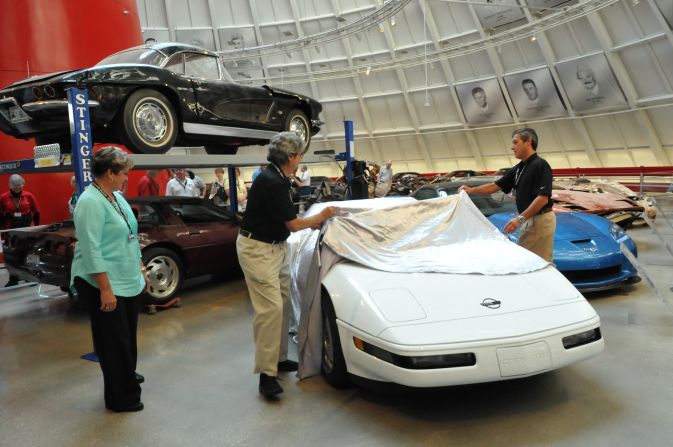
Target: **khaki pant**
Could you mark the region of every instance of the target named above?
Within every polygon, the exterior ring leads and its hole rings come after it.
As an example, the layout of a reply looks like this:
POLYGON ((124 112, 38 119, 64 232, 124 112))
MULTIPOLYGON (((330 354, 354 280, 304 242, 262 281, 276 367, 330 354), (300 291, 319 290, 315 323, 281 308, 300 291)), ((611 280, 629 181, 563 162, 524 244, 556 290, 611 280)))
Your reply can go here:
POLYGON ((385 197, 386 195, 389 191, 391 187, 391 183, 389 182, 383 182, 381 183, 377 183, 375 190, 375 197, 378 198, 385 197))
POLYGON ((254 311, 253 328, 255 344, 255 373, 264 373, 270 376, 277 376, 277 363, 287 359, 289 322, 291 317, 289 258, 287 254, 287 243, 275 244, 269 244, 244 237, 239 235, 237 239, 237 250, 239 262, 243 271, 254 311))
POLYGON ((555 212, 551 211, 544 214, 539 214, 528 220, 522 225, 518 244, 541 257, 551 263, 553 256, 553 245, 556 222, 555 212))

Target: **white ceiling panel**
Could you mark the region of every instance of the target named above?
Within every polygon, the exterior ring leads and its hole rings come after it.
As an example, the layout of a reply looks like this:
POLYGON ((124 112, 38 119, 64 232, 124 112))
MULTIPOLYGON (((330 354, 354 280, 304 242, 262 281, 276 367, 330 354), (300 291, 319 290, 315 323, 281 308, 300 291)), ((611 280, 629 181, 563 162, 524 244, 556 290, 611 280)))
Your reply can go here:
MULTIPOLYGON (((666 26, 659 9, 652 9, 650 0, 623 0, 598 12, 561 23, 578 2, 565 3, 566 12, 545 31, 540 31, 546 17, 556 17, 553 9, 541 15, 523 11, 527 17, 509 32, 522 36, 511 42, 498 44, 498 37, 493 41, 494 49, 487 52, 484 47, 498 30, 482 30, 471 3, 436 0, 413 0, 393 17, 371 18, 391 5, 387 0, 137 0, 143 35, 160 41, 177 40, 222 51, 226 68, 235 79, 255 84, 266 83, 313 97, 323 102, 323 129, 313 142, 317 147, 342 146, 343 119, 353 119, 359 139, 366 136, 358 145, 366 158, 393 154, 397 165, 422 170, 449 168, 493 169, 515 162, 509 149, 511 129, 526 122, 491 128, 474 129, 467 126, 454 89, 455 83, 495 77, 502 85, 504 75, 547 66, 558 85, 560 96, 567 101, 568 93, 560 82, 557 68, 570 60, 592 54, 604 53, 610 70, 623 89, 631 111, 618 115, 614 109, 582 109, 582 117, 576 119, 577 111, 568 105, 568 118, 534 122, 541 139, 541 151, 555 167, 647 163, 673 164, 673 125, 673 32, 666 26), (275 51, 261 56, 250 49, 264 44, 275 51), (338 37, 313 47, 323 33, 338 37), (348 35, 355 23, 359 27, 348 35), (235 52, 246 54, 236 59, 235 52), (644 113, 635 109, 649 107, 644 113), (295 40, 306 39, 300 46, 295 40)), ((575 89, 578 82, 571 76, 563 82, 575 89)))

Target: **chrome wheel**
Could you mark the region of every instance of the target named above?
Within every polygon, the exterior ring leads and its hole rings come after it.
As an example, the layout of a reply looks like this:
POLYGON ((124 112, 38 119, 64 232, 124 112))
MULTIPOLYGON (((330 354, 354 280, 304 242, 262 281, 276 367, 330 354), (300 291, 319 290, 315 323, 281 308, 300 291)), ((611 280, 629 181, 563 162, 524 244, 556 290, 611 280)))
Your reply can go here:
POLYGON ((180 283, 180 269, 175 260, 168 256, 159 255, 149 260, 146 265, 150 285, 148 293, 153 299, 163 299, 169 297, 175 293, 180 283))
POLYGON ((170 132, 172 124, 169 118, 170 116, 163 103, 154 98, 146 98, 144 101, 140 101, 135 107, 133 115, 133 124, 138 136, 144 140, 147 145, 157 146, 163 144, 166 135, 170 132))
POLYGON ((304 143, 308 143, 308 138, 309 132, 307 126, 307 124, 302 115, 298 115, 291 119, 289 127, 289 131, 294 132, 300 136, 304 143))

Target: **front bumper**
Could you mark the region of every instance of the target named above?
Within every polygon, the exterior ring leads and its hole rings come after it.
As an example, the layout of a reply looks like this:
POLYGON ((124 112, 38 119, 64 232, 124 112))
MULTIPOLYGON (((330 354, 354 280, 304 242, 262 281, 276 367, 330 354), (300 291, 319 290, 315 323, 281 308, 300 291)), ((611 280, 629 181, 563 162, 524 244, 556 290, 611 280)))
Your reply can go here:
POLYGON ((517 337, 511 337, 499 339, 421 346, 407 346, 393 344, 367 334, 338 320, 339 336, 348 372, 358 377, 383 382, 391 382, 412 387, 436 387, 506 380, 530 376, 554 370, 594 356, 603 351, 604 347, 603 339, 569 349, 564 348, 562 338, 598 328, 600 324, 598 317, 589 320, 564 327, 517 337), (471 366, 435 369, 406 369, 379 359, 356 348, 353 341, 354 336, 385 350, 403 356, 419 356, 460 354, 468 352, 474 353, 477 362, 471 366))

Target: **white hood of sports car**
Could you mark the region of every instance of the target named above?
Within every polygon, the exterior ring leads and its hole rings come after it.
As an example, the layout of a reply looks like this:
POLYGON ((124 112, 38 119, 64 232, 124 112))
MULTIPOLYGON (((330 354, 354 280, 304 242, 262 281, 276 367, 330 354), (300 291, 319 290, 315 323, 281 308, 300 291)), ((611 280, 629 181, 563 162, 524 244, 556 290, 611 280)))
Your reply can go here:
MULTIPOLYGON (((390 207, 385 198, 365 201, 370 208, 365 211, 353 207, 357 201, 325 204, 340 207, 340 216, 331 220, 325 229, 322 242, 340 256, 376 270, 392 272, 420 272, 475 273, 497 275, 528 272, 544 268, 549 264, 537 255, 513 243, 494 226, 479 210, 466 193, 462 192, 457 195, 441 198, 421 201, 402 202, 390 207)), ((313 206, 306 215, 318 213, 323 207, 313 206)))
POLYGON ((407 345, 462 341, 484 340, 494 336, 519 336, 538 331, 542 328, 562 327, 579 321, 596 318, 595 312, 580 293, 552 266, 531 273, 493 276, 489 275, 432 273, 393 273, 377 271, 352 263, 341 263, 333 267, 322 282, 331 295, 338 319, 359 330, 393 343, 407 345), (520 313, 531 313, 531 318, 522 318, 520 313))

